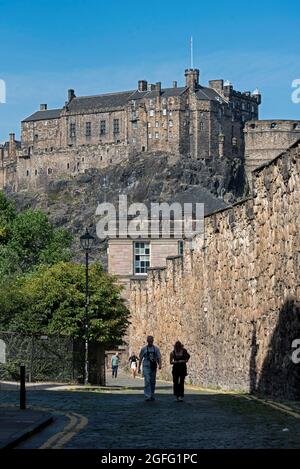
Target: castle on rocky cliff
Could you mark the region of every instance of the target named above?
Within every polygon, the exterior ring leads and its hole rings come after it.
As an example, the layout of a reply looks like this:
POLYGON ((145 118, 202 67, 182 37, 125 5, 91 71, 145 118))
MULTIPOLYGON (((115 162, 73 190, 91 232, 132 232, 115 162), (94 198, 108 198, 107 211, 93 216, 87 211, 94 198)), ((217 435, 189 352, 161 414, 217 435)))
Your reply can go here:
POLYGON ((48 110, 46 104, 41 104, 39 110, 23 120, 21 124, 21 141, 16 141, 14 134, 10 134, 9 141, 0 146, 0 187, 15 191, 26 190, 36 190, 54 179, 74 176, 91 168, 103 168, 119 164, 135 154, 149 153, 154 155, 160 152, 168 155, 172 158, 185 157, 202 160, 217 158, 244 158, 245 154, 249 159, 249 171, 286 148, 295 141, 300 134, 300 125, 298 121, 257 123, 261 95, 257 89, 252 93, 235 91, 230 82, 221 80, 211 80, 208 87, 200 85, 198 69, 185 69, 185 86, 179 87, 175 80, 170 88, 162 88, 161 83, 151 84, 144 80, 138 81, 137 88, 129 91, 83 97, 77 97, 74 90, 69 90, 67 100, 62 108, 48 110), (261 161, 262 149, 264 154, 261 161), (247 140, 249 144, 247 153, 247 140))

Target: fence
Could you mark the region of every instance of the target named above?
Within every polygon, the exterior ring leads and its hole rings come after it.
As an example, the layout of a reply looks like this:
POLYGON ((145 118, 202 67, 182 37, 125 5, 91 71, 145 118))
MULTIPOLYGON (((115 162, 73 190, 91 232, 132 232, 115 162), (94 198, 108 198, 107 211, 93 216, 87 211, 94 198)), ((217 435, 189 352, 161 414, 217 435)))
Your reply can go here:
MULTIPOLYGON (((67 382, 82 383, 84 375, 84 345, 83 341, 76 341, 69 338, 54 336, 26 335, 18 333, 0 331, 0 380, 8 380, 17 381, 20 377, 20 365, 25 365, 26 369, 26 378, 27 382, 42 381, 67 382)), ((89 382, 93 384, 105 384, 104 349, 100 344, 90 343, 89 354, 90 365, 89 382)))

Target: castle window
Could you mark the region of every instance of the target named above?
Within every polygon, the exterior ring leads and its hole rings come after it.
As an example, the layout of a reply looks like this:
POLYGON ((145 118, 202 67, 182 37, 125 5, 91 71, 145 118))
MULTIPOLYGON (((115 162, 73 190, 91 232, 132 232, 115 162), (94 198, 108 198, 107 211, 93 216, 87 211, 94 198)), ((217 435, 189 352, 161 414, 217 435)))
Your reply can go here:
POLYGON ((255 124, 252 124, 250 125, 251 129, 255 129, 255 124))
POLYGON ((86 137, 90 137, 91 135, 91 122, 86 122, 85 133, 86 137))
POLYGON ((136 121, 132 122, 132 129, 137 129, 138 125, 136 121))
POLYGON ((159 122, 157 120, 155 123, 155 127, 158 128, 159 126, 159 122))
POLYGON ((100 135, 105 135, 106 133, 106 122, 105 120, 101 120, 100 123, 100 135))
POLYGON ((67 169, 71 168, 70 167, 70 164, 68 162, 67 164, 67 169))
POLYGON ((169 114, 169 116, 172 116, 172 111, 170 111, 169 114))
POLYGON ((298 128, 298 124, 296 122, 295 124, 294 122, 293 127, 294 130, 298 128))
POLYGON ((253 104, 251 108, 252 113, 256 112, 255 111, 255 107, 253 104))
POLYGON ((29 170, 27 170, 26 173, 27 176, 29 176, 29 170))
POLYGON ((204 122, 200 122, 200 131, 203 131, 204 129, 204 122))
POLYGON ((167 109, 163 109, 162 113, 165 117, 167 114, 167 109))
POLYGON ((75 138, 76 136, 76 125, 73 123, 71 123, 70 126, 70 138, 75 138))
POLYGON ((149 114, 151 118, 152 117, 154 116, 154 110, 150 110, 149 114))
POLYGON ((48 175, 52 174, 52 169, 50 168, 49 167, 47 173, 48 171, 48 175))
POLYGON ((159 132, 155 132, 155 139, 159 139, 159 132))
POLYGON ((149 139, 152 139, 152 133, 149 133, 148 136, 149 139))
POLYGON ((134 245, 134 274, 147 274, 147 271, 150 266, 150 243, 148 242, 135 242, 134 245))
POLYGON ((145 150, 145 146, 142 146, 142 152, 146 151, 145 150))
POLYGON ((169 120, 169 127, 173 127, 173 120, 169 120))
POLYGON ((113 122, 113 132, 114 134, 118 134, 120 132, 120 128, 119 119, 114 119, 113 122))
POLYGON ((245 103, 243 101, 242 106, 242 110, 245 110, 245 103))
POLYGON ((38 140, 38 134, 35 134, 34 137, 34 142, 37 142, 38 140))
POLYGON ((133 144, 136 144, 136 138, 133 138, 132 141, 133 144))
POLYGON ((162 104, 165 105, 167 104, 167 99, 165 98, 162 99, 162 104))
POLYGON ((178 243, 178 253, 179 255, 183 255, 184 253, 184 242, 183 240, 179 240, 178 243))
POLYGON ((152 106, 153 104, 153 99, 149 99, 149 106, 152 106))
POLYGON ((38 173, 37 169, 36 171, 35 169, 35 175, 39 174, 38 173))
POLYGON ((151 126, 151 122, 148 122, 148 128, 152 127, 151 126))
POLYGON ((272 129, 277 127, 277 124, 275 123, 271 123, 270 128, 272 129))

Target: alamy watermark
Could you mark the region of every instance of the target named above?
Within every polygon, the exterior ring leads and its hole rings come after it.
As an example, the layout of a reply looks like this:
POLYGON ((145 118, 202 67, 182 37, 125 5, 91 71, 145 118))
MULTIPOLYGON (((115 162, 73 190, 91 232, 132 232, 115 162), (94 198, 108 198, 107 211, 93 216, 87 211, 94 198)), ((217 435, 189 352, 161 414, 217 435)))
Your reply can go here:
POLYGON ((192 239, 196 235, 204 232, 204 203, 186 203, 182 204, 175 202, 171 204, 165 203, 150 203, 150 210, 147 205, 142 203, 133 203, 128 206, 127 195, 120 195, 117 208, 113 203, 104 202, 99 204, 96 210, 96 215, 101 216, 96 226, 97 236, 101 239, 121 237, 125 238, 129 237, 134 239, 141 238, 183 238, 192 239))
POLYGON ((6 84, 4 80, 0 79, 0 104, 5 104, 6 102, 6 84))
POLYGON ((291 95, 292 102, 295 104, 299 104, 300 102, 300 79, 294 79, 292 83, 292 88, 295 88, 291 95))
POLYGON ((300 339, 294 339, 292 343, 292 348, 295 349, 292 354, 292 356, 291 358, 293 363, 295 364, 299 364, 300 362, 300 339))

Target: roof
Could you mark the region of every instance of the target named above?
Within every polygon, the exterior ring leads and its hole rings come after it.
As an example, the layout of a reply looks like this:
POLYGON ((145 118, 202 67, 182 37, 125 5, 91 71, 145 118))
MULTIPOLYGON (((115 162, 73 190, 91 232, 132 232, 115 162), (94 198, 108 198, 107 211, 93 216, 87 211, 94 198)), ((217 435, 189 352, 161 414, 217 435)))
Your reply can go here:
POLYGON ((112 93, 92 96, 82 97, 76 97, 72 99, 68 106, 69 111, 74 112, 78 112, 87 111, 93 109, 104 109, 124 107, 127 103, 130 97, 134 92, 134 90, 124 92, 112 93))
MULTIPOLYGON (((74 97, 68 104, 68 111, 72 113, 89 111, 97 109, 111 109, 124 108, 129 100, 149 99, 157 97, 157 90, 142 91, 134 90, 97 95, 92 96, 74 97)), ((52 110, 38 111, 22 121, 26 122, 44 120, 59 118, 62 109, 54 109, 52 110)), ((196 93, 197 98, 200 100, 208 100, 222 102, 226 101, 213 89, 200 86, 196 93)), ((174 87, 170 88, 165 88, 161 89, 161 97, 164 98, 180 96, 189 88, 186 87, 174 87)))
POLYGON ((215 89, 200 86, 198 90, 196 91, 196 95, 199 100, 209 100, 221 102, 226 102, 224 98, 214 90, 215 89))
POLYGON ((52 119, 59 118, 60 116, 61 109, 54 109, 52 110, 38 111, 33 114, 22 121, 22 122, 26 122, 35 121, 52 119))

